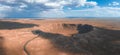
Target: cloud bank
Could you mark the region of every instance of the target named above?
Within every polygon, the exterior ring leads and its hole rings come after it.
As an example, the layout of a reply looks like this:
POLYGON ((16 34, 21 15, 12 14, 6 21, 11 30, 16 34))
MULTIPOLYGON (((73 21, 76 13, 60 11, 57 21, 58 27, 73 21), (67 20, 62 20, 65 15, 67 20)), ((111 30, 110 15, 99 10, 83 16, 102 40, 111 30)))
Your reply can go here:
POLYGON ((115 6, 119 6, 120 4, 117 2, 113 1, 113 2, 108 4, 108 7, 104 7, 98 6, 98 2, 94 1, 82 0, 0 0, 0 17, 5 18, 42 18, 40 17, 49 18, 59 18, 74 17, 120 17, 120 7, 112 7, 115 6))

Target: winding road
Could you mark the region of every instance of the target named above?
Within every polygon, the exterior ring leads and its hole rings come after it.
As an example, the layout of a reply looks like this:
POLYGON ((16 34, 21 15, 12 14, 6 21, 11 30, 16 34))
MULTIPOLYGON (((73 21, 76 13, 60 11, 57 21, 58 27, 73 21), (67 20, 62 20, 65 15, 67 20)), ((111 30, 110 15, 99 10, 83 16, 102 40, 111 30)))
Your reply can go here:
POLYGON ((33 40, 37 38, 39 38, 37 37, 39 36, 35 37, 29 40, 25 43, 23 47, 25 52, 26 52, 27 55, 31 55, 30 54, 27 49, 26 46, 27 48, 28 43, 29 43, 33 40))

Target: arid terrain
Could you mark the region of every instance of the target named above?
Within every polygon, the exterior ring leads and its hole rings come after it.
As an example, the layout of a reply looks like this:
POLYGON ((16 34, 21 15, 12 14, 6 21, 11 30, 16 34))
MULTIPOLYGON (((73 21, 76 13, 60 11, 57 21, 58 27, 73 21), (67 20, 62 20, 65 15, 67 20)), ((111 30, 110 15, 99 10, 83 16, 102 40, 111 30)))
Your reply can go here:
POLYGON ((38 19, 34 20, 30 19, 15 19, 11 20, 5 19, 7 20, 1 19, 0 22, 0 55, 120 55, 120 20, 106 20, 88 19, 47 19, 43 20, 38 19))

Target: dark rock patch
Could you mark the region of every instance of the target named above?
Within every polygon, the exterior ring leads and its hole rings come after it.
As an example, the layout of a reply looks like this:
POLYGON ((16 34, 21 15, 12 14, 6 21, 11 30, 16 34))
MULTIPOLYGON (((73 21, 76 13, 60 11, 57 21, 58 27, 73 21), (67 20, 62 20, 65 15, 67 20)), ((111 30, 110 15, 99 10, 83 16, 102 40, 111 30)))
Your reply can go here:
POLYGON ((37 26, 39 25, 33 24, 22 23, 16 22, 4 21, 0 21, 0 29, 17 29, 24 28, 28 28, 36 26, 37 26))
POLYGON ((90 25, 83 25, 79 24, 77 27, 77 30, 80 32, 73 35, 70 37, 59 34, 56 34, 44 32, 40 30, 35 30, 31 31, 34 32, 32 33, 38 35, 43 38, 46 39, 50 40, 51 42, 58 50, 67 52, 72 53, 76 53, 74 54, 79 53, 85 53, 87 55, 120 55, 120 44, 115 44, 111 42, 118 40, 116 41, 120 41, 120 30, 112 30, 96 27, 94 27, 90 25))

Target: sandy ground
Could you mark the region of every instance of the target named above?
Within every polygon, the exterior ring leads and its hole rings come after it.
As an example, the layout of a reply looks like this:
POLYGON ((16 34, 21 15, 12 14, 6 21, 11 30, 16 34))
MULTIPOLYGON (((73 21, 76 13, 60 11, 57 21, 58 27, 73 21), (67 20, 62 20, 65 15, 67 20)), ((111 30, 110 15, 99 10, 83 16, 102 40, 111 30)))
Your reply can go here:
MULTIPOLYGON (((0 22, 1 24, 1 21, 4 22, 14 22, 19 23, 26 24, 21 27, 20 28, 18 24, 15 25, 16 27, 14 28, 14 24, 9 24, 9 26, 6 26, 4 28, 0 28, 0 55, 27 55, 23 48, 24 44, 29 40, 35 37, 37 37, 37 35, 35 35, 30 31, 35 30, 41 30, 45 32, 55 33, 60 34, 67 36, 71 36, 69 35, 77 33, 77 30, 73 27, 64 28, 62 25, 63 24, 88 24, 98 27, 105 28, 113 30, 120 30, 120 21, 104 20, 90 20, 74 19, 70 19, 72 20, 66 19, 61 19, 57 20, 53 19, 49 20, 50 19, 46 20, 34 20, 26 19, 22 19, 20 20, 0 20, 0 22), (27 24, 36 24, 32 26, 27 26, 27 24), (11 27, 11 25, 13 25, 12 28, 8 28, 6 27, 11 27), (23 27, 24 26, 26 27, 23 27)), ((60 51, 55 48, 54 47, 49 40, 39 37, 40 38, 37 38, 28 43, 27 47, 26 47, 30 54, 31 55, 81 55, 79 54, 74 54, 61 51, 60 51)), ((2 27, 5 25, 1 26, 0 27, 2 27)))

